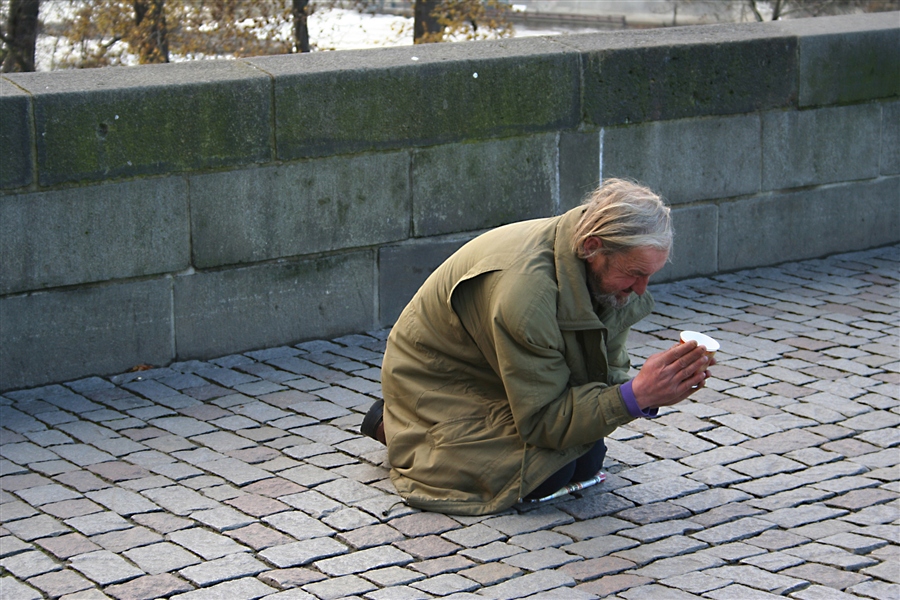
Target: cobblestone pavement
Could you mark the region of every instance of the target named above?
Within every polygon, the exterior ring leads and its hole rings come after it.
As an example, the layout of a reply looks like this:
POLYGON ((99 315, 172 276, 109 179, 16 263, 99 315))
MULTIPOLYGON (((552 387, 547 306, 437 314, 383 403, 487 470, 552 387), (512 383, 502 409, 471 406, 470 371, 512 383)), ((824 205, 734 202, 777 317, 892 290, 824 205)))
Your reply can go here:
POLYGON ((419 512, 401 504, 387 477, 385 449, 357 432, 364 411, 380 393, 379 367, 387 331, 269 349, 210 360, 7 393, 0 397, 1 598, 242 599, 580 598, 749 600, 782 596, 804 600, 900 599, 900 447, 900 349, 900 246, 653 287, 658 309, 632 333, 635 363, 672 344, 679 330, 689 327, 713 332, 723 345, 709 386, 656 420, 636 420, 609 438, 606 483, 540 507, 520 507, 495 516, 469 518, 419 512))

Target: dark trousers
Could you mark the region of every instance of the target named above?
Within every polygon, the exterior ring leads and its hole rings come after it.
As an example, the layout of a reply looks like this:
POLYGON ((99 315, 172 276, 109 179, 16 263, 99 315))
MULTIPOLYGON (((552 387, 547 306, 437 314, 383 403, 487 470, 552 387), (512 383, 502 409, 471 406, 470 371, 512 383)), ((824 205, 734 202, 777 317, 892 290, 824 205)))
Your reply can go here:
POLYGON ((601 470, 607 449, 602 438, 584 455, 565 466, 547 479, 526 497, 526 499, 539 499, 554 493, 569 483, 584 481, 593 477, 601 470))

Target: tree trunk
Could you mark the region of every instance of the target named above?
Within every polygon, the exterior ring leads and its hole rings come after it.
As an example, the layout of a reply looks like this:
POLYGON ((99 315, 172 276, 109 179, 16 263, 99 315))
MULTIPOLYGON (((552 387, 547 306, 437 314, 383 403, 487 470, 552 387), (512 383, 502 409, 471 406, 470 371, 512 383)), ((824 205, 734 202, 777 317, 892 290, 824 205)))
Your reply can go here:
POLYGON ((414 15, 414 43, 421 43, 439 41, 440 25, 436 16, 436 11, 439 6, 441 0, 415 0, 414 15))
POLYGON ((781 15, 782 5, 782 0, 776 0, 772 5, 773 12, 772 17, 772 21, 777 21, 781 15))
POLYGON ((35 51, 38 23, 39 0, 11 0, 9 7, 6 36, 4 40, 6 51, 0 71, 5 72, 30 72, 35 70, 35 51))
POLYGON ((756 0, 747 0, 749 7, 754 15, 755 19, 759 22, 764 21, 763 17, 757 5, 756 0))
POLYGON ((136 32, 136 43, 140 64, 159 63, 169 63, 169 58, 167 31, 165 16, 165 0, 134 0, 136 32))
POLYGON ((308 26, 308 18, 309 14, 308 9, 309 0, 292 0, 292 11, 294 38, 296 51, 301 53, 310 52, 310 44, 308 26))

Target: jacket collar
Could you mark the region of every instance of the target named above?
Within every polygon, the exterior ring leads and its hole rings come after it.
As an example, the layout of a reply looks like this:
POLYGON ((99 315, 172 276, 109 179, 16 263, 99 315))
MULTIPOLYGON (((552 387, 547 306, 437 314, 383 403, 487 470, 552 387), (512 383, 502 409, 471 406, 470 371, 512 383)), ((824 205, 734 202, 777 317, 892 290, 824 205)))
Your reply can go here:
POLYGON ((607 308, 601 313, 603 320, 594 312, 588 287, 585 261, 577 257, 572 246, 576 227, 584 211, 584 207, 578 207, 567 212, 559 217, 554 244, 554 258, 559 291, 557 317, 560 329, 567 330, 608 329, 613 335, 633 325, 650 313, 655 303, 649 293, 636 297, 625 307, 621 309, 607 308))

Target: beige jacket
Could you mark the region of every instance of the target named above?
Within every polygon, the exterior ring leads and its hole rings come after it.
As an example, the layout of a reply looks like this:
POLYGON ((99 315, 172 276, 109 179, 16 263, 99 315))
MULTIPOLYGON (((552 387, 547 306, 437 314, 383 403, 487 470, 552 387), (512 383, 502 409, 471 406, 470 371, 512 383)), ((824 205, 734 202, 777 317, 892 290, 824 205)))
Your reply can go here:
POLYGON ((635 298, 623 309, 594 313, 586 281, 585 263, 574 255, 571 241, 583 208, 574 209, 558 217, 516 223, 493 230, 469 242, 431 275, 400 316, 389 337, 382 370, 386 432, 392 481, 411 506, 452 514, 478 515, 504 510, 622 424, 633 419, 624 406, 618 385, 627 381, 630 362, 624 345, 630 327, 651 312, 653 301, 649 294, 635 298))

